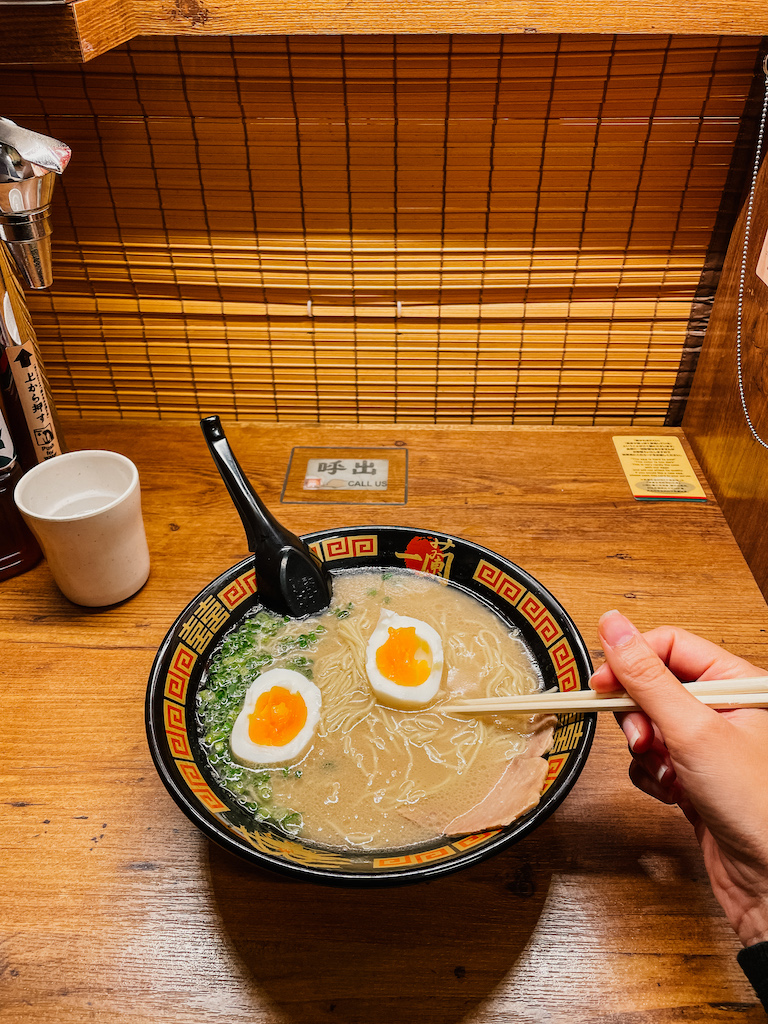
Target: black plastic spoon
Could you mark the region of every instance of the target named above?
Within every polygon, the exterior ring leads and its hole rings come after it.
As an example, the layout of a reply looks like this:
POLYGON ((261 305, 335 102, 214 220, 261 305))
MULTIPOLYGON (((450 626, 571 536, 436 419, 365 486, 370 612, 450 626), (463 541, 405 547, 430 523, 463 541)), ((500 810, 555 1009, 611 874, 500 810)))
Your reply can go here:
POLYGON ((281 525, 266 508, 247 479, 230 448, 218 416, 214 415, 201 419, 201 427, 212 456, 243 523, 249 548, 253 552, 257 588, 260 599, 265 606, 275 612, 297 618, 317 613, 329 605, 332 593, 332 579, 327 569, 300 539, 281 525))

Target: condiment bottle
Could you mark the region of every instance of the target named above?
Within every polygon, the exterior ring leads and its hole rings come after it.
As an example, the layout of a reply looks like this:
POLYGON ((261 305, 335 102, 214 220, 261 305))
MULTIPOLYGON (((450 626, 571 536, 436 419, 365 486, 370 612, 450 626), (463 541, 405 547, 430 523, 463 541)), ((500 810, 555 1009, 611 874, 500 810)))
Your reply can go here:
POLYGON ((23 473, 17 453, 1 407, 0 408, 0 581, 16 576, 33 567, 42 557, 40 549, 13 501, 13 492, 23 473))

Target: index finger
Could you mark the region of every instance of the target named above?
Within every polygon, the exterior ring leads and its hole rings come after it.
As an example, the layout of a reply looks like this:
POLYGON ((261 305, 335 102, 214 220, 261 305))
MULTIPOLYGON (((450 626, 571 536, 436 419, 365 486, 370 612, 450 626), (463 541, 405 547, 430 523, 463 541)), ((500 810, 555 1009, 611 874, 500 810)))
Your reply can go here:
MULTIPOLYGON (((648 645, 668 667, 680 681, 735 678, 762 675, 765 671, 734 655, 715 644, 686 630, 677 627, 661 626, 643 633, 643 637, 648 645)), ((596 670, 590 683, 594 688, 604 692, 621 686, 607 661, 596 670)))
POLYGON ((642 634, 647 643, 678 678, 684 681, 704 679, 720 679, 746 677, 763 674, 764 670, 758 669, 747 661, 732 654, 716 644, 683 629, 667 626, 661 626, 642 634))
POLYGON ((600 639, 610 668, 618 681, 643 710, 660 728, 668 745, 677 738, 684 741, 696 729, 717 728, 718 715, 686 690, 642 634, 618 610, 604 613, 599 622, 600 639))

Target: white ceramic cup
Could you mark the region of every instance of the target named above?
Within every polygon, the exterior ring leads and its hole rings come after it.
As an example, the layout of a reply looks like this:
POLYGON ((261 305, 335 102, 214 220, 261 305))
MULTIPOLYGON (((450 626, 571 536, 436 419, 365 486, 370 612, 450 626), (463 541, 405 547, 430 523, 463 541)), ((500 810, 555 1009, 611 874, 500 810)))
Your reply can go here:
POLYGON ((77 605, 101 607, 117 603, 135 594, 147 580, 149 573, 149 554, 142 516, 139 478, 136 466, 124 455, 104 450, 83 450, 63 454, 40 463, 25 474, 15 488, 14 501, 43 550, 56 583, 63 594, 77 605))

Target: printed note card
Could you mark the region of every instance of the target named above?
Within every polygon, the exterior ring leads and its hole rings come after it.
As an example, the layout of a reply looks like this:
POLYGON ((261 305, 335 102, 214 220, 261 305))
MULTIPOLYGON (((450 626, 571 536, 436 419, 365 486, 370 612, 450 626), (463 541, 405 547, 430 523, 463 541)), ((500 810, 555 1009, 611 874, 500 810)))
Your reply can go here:
POLYGON ((677 436, 614 436, 613 440, 621 465, 635 499, 647 501, 672 500, 705 501, 706 495, 677 436))

